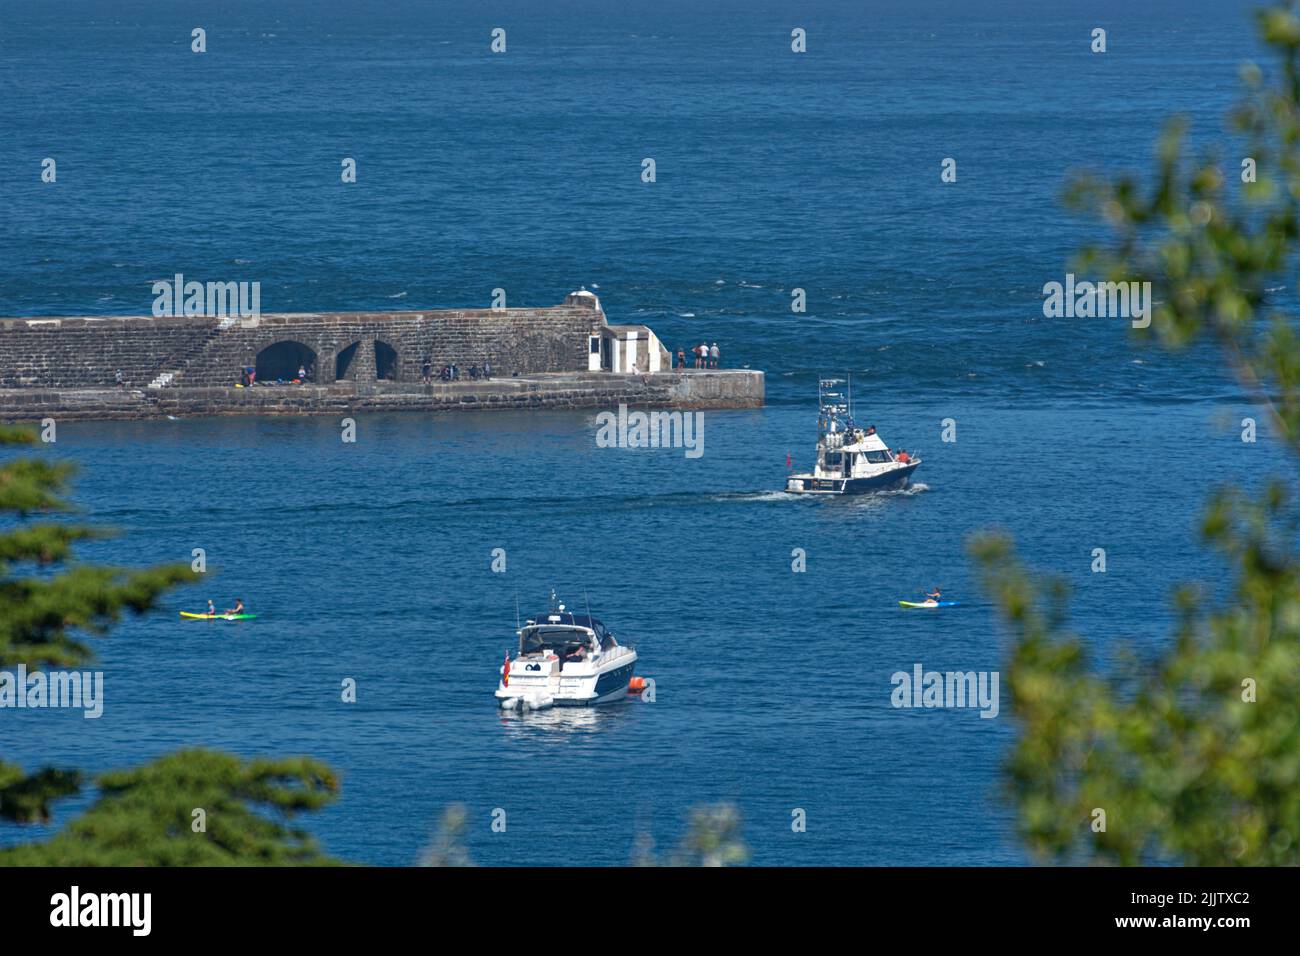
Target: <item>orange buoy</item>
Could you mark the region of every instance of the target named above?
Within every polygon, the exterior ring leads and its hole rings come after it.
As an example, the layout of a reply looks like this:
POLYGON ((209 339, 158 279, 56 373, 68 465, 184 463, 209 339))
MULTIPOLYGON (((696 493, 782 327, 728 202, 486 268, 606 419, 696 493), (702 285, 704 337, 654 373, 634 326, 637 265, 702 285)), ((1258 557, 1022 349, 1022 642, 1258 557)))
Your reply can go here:
POLYGON ((634 677, 629 680, 628 691, 631 693, 638 693, 646 689, 646 680, 642 677, 634 677))

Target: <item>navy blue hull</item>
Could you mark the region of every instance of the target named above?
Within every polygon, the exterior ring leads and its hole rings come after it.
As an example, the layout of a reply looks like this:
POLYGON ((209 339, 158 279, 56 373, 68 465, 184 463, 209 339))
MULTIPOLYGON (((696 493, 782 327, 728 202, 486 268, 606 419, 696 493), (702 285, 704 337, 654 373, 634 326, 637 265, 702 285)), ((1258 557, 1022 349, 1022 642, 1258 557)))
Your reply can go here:
POLYGON ((839 479, 834 478, 818 479, 804 479, 804 493, 848 495, 858 495, 905 488, 912 474, 920 464, 919 460, 900 469, 896 469, 884 474, 867 478, 839 479))
POLYGON ((633 675, 635 662, 617 668, 602 675, 597 679, 594 698, 587 700, 556 699, 554 703, 558 706, 590 706, 618 699, 625 695, 629 683, 633 675))
POLYGON ((920 464, 918 463, 908 465, 905 469, 895 470, 883 475, 866 478, 849 479, 845 481, 844 494, 861 494, 885 490, 900 489, 906 487, 911 475, 920 464))

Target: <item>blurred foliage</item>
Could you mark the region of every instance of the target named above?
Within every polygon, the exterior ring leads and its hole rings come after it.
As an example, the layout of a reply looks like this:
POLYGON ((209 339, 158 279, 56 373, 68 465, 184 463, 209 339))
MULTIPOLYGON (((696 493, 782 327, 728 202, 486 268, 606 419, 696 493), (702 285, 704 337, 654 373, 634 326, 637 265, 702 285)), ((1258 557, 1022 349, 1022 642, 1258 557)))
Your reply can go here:
MULTIPOLYGON (((1020 734, 1007 768, 1022 835, 1035 853, 1056 861, 1132 864, 1168 862, 1202 865, 1294 865, 1300 861, 1300 597, 1294 474, 1271 482, 1256 500, 1235 489, 1215 492, 1203 521, 1203 537, 1230 569, 1227 610, 1208 610, 1203 587, 1184 586, 1176 596, 1179 625, 1156 660, 1141 660, 1129 651, 1104 675, 1094 668, 1083 641, 1066 631, 1066 590, 1060 581, 1035 577, 1022 568, 1006 535, 980 535, 971 546, 1015 639, 1005 680, 1020 734), (1106 830, 1094 832, 1096 809, 1105 810, 1106 830)), ((1151 281, 1156 302, 1151 330, 1172 351, 1202 339, 1218 346, 1241 385, 1268 414, 1277 437, 1300 454, 1300 343, 1294 319, 1270 304, 1269 292, 1293 267, 1300 207, 1300 19, 1292 2, 1259 13, 1260 33, 1278 61, 1271 81, 1258 65, 1242 69, 1247 99, 1232 115, 1233 128, 1248 144, 1242 158, 1254 159, 1256 182, 1246 182, 1240 158, 1225 172, 1213 157, 1188 158, 1185 123, 1173 121, 1160 142, 1154 179, 1147 188, 1134 178, 1080 178, 1070 188, 1067 200, 1077 209, 1099 213, 1117 233, 1112 246, 1084 250, 1080 267, 1115 281, 1151 281)))
MULTIPOLYGON (((714 805, 693 807, 690 812, 687 831, 663 865, 674 866, 723 866, 743 864, 748 858, 749 852, 741 833, 741 815, 733 805, 723 803, 714 805)), ((419 861, 420 866, 450 867, 474 865, 465 844, 468 815, 464 805, 454 804, 446 808, 431 843, 421 854, 419 861)), ((642 832, 635 841, 631 863, 636 866, 658 866, 661 861, 655 856, 653 838, 642 832)))
MULTIPOLYGON (((222 753, 194 750, 168 755, 137 769, 103 774, 97 778, 98 794, 90 809, 45 843, 20 845, 0 853, 0 865, 240 865, 330 862, 305 833, 285 827, 274 818, 319 808, 333 799, 339 785, 331 769, 309 758, 244 761, 222 753), (196 808, 204 811, 204 828, 194 829, 196 808)), ((93 661, 93 652, 80 636, 106 634, 126 610, 144 614, 168 588, 194 577, 187 565, 178 564, 137 571, 75 563, 72 553, 75 543, 103 535, 99 529, 61 522, 31 520, 33 515, 71 510, 62 498, 72 473, 70 465, 17 457, 0 466, 0 666, 7 671, 24 664, 29 670, 79 669, 93 661)), ((0 759, 0 822, 48 822, 53 801, 79 793, 86 782, 81 771, 48 767, 29 773, 0 759)), ((27 430, 0 426, 0 446, 31 445, 35 440, 27 430)))
POLYGON ((466 808, 460 804, 454 804, 445 809, 437 831, 432 842, 421 854, 419 865, 431 867, 466 867, 474 865, 465 845, 465 838, 468 816, 466 808))
MULTIPOLYGON (((713 867, 742 865, 749 859, 749 850, 742 833, 742 818, 737 806, 727 803, 693 807, 689 812, 687 830, 663 865, 682 867, 686 866, 713 867)), ((661 861, 655 856, 653 839, 643 832, 637 839, 633 849, 632 862, 634 866, 658 866, 661 861)))

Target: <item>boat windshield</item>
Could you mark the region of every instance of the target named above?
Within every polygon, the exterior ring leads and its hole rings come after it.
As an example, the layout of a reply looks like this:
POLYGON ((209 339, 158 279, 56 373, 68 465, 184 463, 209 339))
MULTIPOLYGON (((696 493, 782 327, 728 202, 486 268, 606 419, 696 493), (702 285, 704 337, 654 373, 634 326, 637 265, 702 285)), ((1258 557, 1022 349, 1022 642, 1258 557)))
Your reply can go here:
POLYGON ((888 450, 874 450, 862 453, 865 457, 866 461, 870 463, 885 463, 894 460, 888 450))
POLYGON ((520 640, 520 653, 526 655, 553 652, 561 655, 576 646, 589 646, 590 640, 588 633, 584 629, 571 627, 550 627, 540 626, 525 628, 520 640))

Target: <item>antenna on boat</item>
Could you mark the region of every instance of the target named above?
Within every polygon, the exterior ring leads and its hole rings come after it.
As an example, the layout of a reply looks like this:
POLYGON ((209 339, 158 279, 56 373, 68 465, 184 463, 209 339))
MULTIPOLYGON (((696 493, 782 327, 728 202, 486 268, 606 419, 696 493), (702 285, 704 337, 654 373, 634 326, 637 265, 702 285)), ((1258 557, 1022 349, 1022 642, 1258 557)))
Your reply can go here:
POLYGON ((588 595, 586 588, 584 588, 584 600, 586 607, 587 615, 590 626, 592 622, 590 610, 590 605, 588 595))
POLYGON ((516 624, 517 630, 521 629, 520 608, 517 590, 515 595, 516 613, 516 624))

